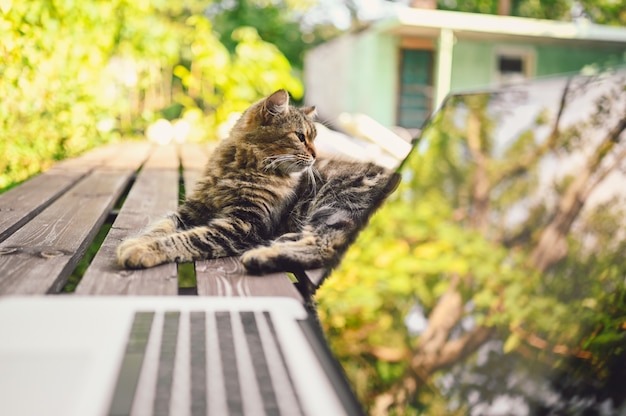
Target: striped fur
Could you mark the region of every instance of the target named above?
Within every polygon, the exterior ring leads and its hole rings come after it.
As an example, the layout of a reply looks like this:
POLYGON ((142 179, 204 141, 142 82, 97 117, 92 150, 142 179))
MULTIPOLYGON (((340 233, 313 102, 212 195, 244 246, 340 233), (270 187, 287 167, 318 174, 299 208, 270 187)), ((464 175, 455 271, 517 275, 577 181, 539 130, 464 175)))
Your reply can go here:
POLYGON ((141 236, 125 240, 117 247, 118 264, 128 268, 145 268, 168 262, 182 262, 239 255, 248 270, 257 273, 298 268, 320 267, 337 261, 369 216, 391 190, 391 183, 397 183, 397 179, 390 181, 390 173, 375 165, 319 159, 314 165, 316 154, 313 142, 317 132, 311 118, 315 108, 300 109, 289 106, 287 92, 280 90, 250 107, 235 125, 229 138, 221 142, 208 162, 203 177, 179 210, 152 226, 141 236))
POLYGON ((399 183, 400 175, 373 164, 334 160, 325 160, 319 159, 314 166, 318 170, 317 181, 312 189, 303 183, 298 193, 300 196, 290 211, 283 233, 269 244, 246 251, 240 259, 250 273, 264 273, 276 271, 291 271, 306 270, 324 267, 329 269, 337 265, 346 250, 366 224, 372 214, 399 183))

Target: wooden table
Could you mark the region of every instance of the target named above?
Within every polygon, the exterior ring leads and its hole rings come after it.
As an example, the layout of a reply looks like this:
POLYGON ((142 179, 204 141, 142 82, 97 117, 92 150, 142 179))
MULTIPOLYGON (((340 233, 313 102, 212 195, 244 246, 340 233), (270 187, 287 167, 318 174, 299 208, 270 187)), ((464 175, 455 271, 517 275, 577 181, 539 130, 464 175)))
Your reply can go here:
POLYGON ((318 286, 323 275, 322 271, 294 271, 298 281, 295 285, 286 273, 270 274, 262 277, 246 275, 239 261, 234 258, 195 262, 195 284, 187 281, 184 288, 179 285, 177 264, 167 264, 147 270, 124 270, 115 264, 115 247, 127 236, 135 234, 152 222, 175 210, 186 189, 191 189, 201 173, 208 154, 208 147, 195 144, 155 146, 145 142, 129 142, 100 148, 77 158, 60 162, 48 171, 0 195, 0 294, 46 294, 62 292, 69 278, 103 225, 108 222, 113 224, 74 292, 81 295, 160 295, 196 294, 200 296, 278 296, 291 297, 303 302, 310 296, 311 290, 318 286))
MULTIPOLYGON (((341 414, 349 415, 362 413, 337 363, 330 353, 311 313, 310 296, 325 276, 324 270, 278 273, 261 276, 248 276, 237 258, 228 258, 190 263, 185 266, 167 264, 144 270, 125 270, 116 264, 115 249, 120 242, 176 208, 187 189, 191 189, 201 173, 209 151, 207 146, 195 144, 158 146, 145 142, 126 142, 99 148, 76 158, 62 161, 49 170, 0 195, 0 332, 9 330, 23 338, 23 328, 39 324, 46 316, 23 317, 25 311, 41 303, 38 314, 57 316, 55 323, 64 332, 64 309, 53 306, 75 304, 88 315, 109 317, 101 312, 109 299, 123 299, 116 313, 128 312, 118 321, 125 332, 124 345, 112 346, 121 362, 116 387, 107 387, 109 411, 100 414, 167 414, 159 404, 160 394, 143 409, 127 392, 121 375, 132 373, 139 392, 143 387, 134 366, 137 346, 135 337, 148 337, 140 318, 146 314, 133 309, 123 300, 136 299, 138 304, 155 309, 151 313, 162 327, 157 329, 163 355, 170 340, 166 324, 171 317, 167 308, 179 307, 180 330, 194 325, 193 319, 203 315, 207 323, 202 329, 208 350, 213 338, 232 342, 233 334, 223 334, 219 323, 222 312, 211 310, 226 298, 270 299, 269 303, 283 303, 300 317, 301 337, 310 341, 310 358, 300 361, 318 360, 327 378, 325 393, 317 400, 322 403, 328 398, 340 404, 341 414), (153 307, 156 298, 166 306, 153 307), (25 297, 25 302, 14 302, 25 297)), ((227 308, 232 317, 243 320, 232 328, 240 331, 250 350, 260 350, 256 342, 264 337, 265 348, 276 344, 273 361, 268 362, 270 373, 278 371, 272 362, 284 367, 290 359, 297 364, 304 351, 291 351, 279 341, 291 338, 275 333, 268 312, 261 312, 263 303, 253 312, 238 312, 246 302, 235 303, 227 308)), ((239 378, 255 373, 261 393, 256 402, 265 405, 263 412, 257 408, 261 405, 232 406, 230 398, 224 404, 231 414, 291 414, 267 404, 257 362, 250 361, 247 372, 239 373, 239 378)), ((210 389, 186 395, 182 403, 174 390, 167 393, 169 414, 212 414, 207 399, 189 399, 210 389)), ((286 397, 301 388, 292 380, 292 389, 277 389, 278 402, 298 403, 298 414, 320 414, 305 409, 306 399, 286 397)), ((144 365, 156 377, 155 369, 163 367, 163 358, 151 358, 150 351, 156 351, 146 339, 144 365)), ((220 341, 218 356, 223 358, 228 349, 220 341)), ((193 358, 186 371, 197 375, 193 358)), ((114 331, 117 324, 112 321, 104 329, 114 331)), ((229 385, 229 378, 225 374, 219 384, 229 385)), ((206 361, 215 360, 215 354, 207 352, 206 361)), ((295 374, 306 379, 301 384, 307 384, 309 374, 295 374)), ((92 330, 95 323, 86 323, 85 330, 92 330)), ((3 359, 3 345, 0 341, 0 364, 3 359)), ((206 375, 209 384, 214 376, 206 375)), ((21 348, 18 341, 13 350, 21 348)))

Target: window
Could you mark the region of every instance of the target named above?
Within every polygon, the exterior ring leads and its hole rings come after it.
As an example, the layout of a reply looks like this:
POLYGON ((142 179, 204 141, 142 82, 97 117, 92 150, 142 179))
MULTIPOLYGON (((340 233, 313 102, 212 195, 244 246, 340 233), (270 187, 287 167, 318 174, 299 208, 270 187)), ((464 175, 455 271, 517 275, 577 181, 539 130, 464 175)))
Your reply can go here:
POLYGON ((501 74, 524 74, 524 63, 522 57, 515 57, 499 56, 499 61, 498 66, 501 74))
POLYGON ((529 50, 521 50, 517 51, 513 50, 499 50, 496 54, 496 81, 499 83, 507 84, 519 82, 529 78, 532 76, 533 53, 529 50))

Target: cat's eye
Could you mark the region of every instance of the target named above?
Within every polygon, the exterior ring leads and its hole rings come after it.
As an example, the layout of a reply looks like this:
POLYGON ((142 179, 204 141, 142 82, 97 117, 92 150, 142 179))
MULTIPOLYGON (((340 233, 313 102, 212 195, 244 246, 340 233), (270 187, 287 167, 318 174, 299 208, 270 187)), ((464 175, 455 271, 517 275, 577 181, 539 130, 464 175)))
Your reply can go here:
POLYGON ((305 142, 305 136, 302 132, 298 131, 295 132, 295 133, 299 140, 303 143, 305 142))

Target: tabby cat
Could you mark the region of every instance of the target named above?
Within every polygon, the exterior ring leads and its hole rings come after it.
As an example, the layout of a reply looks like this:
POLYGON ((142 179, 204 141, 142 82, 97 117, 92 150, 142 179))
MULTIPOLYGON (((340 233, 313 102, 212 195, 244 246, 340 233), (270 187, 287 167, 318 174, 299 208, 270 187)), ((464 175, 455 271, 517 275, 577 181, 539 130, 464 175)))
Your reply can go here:
POLYGON ((125 240, 117 247, 118 264, 128 268, 145 268, 168 262, 181 262, 240 255, 243 264, 252 274, 334 266, 373 212, 398 183, 399 176, 373 164, 330 159, 316 160, 314 107, 298 108, 289 105, 289 97, 285 90, 280 90, 247 109, 233 128, 228 138, 222 141, 214 151, 196 188, 176 212, 152 226, 141 236, 125 240))

